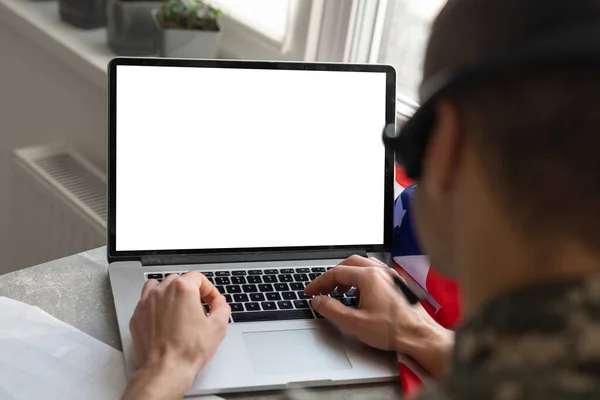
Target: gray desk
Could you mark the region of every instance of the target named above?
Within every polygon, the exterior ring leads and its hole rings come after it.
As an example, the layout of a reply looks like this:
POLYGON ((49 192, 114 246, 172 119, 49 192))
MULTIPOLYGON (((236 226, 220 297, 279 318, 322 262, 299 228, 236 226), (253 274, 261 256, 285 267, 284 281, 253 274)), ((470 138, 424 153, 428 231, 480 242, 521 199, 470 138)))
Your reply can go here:
MULTIPOLYGON (((105 248, 100 248, 83 253, 0 276, 0 295, 39 307, 59 319, 83 331, 117 349, 121 350, 120 342, 107 271, 105 248)), ((315 398, 337 400, 373 400, 396 399, 401 397, 400 384, 390 383, 388 384, 367 385, 315 390, 315 398)), ((280 397, 276 392, 247 395, 224 395, 228 399, 250 400, 267 399, 276 399, 280 397)))

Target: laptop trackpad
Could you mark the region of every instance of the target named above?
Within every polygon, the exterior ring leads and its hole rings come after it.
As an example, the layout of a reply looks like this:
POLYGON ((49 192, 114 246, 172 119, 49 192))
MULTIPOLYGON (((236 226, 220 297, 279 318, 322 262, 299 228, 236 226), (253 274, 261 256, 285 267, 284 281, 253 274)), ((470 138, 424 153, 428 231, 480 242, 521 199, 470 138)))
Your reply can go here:
POLYGON ((267 375, 280 374, 293 374, 341 370, 347 370, 353 368, 344 350, 342 337, 335 329, 304 329, 300 330, 258 332, 243 333, 243 339, 256 373, 267 375))

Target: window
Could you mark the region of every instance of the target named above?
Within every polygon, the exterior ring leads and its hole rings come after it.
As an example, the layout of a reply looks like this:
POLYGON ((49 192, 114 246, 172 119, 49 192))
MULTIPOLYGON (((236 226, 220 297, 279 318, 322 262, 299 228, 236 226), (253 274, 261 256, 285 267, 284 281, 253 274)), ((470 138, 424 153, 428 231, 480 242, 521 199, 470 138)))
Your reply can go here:
POLYGON ((417 92, 421 77, 421 72, 423 57, 429 33, 430 24, 447 0, 421 0, 417 1, 407 0, 388 0, 384 29, 377 61, 394 65, 397 71, 398 87, 398 92, 416 100, 418 97, 417 92))
POLYGON ((445 4, 447 0, 211 0, 226 12, 222 22, 224 33, 222 44, 222 56, 232 58, 310 61, 387 63, 395 66, 397 71, 398 111, 409 116, 418 104, 418 88, 421 78, 422 61, 431 22, 445 4))
POLYGON ((225 58, 235 58, 260 60, 323 61, 343 61, 346 42, 348 35, 354 0, 209 0, 215 5, 220 7, 225 13, 221 20, 223 35, 221 46, 221 56, 225 58))
POLYGON ((421 79, 421 71, 424 53, 429 33, 430 24, 445 4, 447 0, 357 0, 357 13, 355 17, 354 33, 351 42, 349 53, 347 57, 349 61, 358 62, 380 62, 394 65, 397 71, 397 89, 399 100, 399 111, 403 113, 410 112, 405 108, 414 108, 418 99, 418 89, 421 79))
POLYGON ((291 0, 214 0, 214 3, 220 6, 223 11, 228 15, 242 23, 257 30, 270 38, 282 43, 287 32, 288 16, 291 4, 291 0))

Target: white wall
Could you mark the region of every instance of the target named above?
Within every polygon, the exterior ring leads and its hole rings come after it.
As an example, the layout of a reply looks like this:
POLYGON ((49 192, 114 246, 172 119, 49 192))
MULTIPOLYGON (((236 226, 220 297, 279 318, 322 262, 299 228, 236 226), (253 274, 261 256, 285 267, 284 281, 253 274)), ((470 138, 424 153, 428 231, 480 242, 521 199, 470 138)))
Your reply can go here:
MULTIPOLYGON (((107 134, 106 89, 95 85, 85 78, 79 75, 66 64, 10 27, 0 23, 0 256, 6 253, 10 192, 10 167, 11 153, 14 148, 51 142, 66 141, 102 170, 106 169, 107 134)), ((3 269, 0 262, 0 274, 3 269)))

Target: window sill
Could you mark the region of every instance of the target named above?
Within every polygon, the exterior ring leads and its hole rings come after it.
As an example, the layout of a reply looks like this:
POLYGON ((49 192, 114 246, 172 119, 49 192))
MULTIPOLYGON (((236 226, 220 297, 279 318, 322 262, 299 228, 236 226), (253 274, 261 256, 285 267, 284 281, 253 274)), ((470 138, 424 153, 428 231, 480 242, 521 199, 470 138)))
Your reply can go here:
MULTIPOLYGON (((58 2, 31 2, 24 0, 0 0, 0 21, 16 30, 45 50, 61 60, 82 75, 105 90, 107 90, 107 64, 115 55, 106 43, 106 32, 105 28, 90 30, 82 30, 62 22, 58 15, 58 2)), ((276 43, 269 43, 260 40, 252 30, 232 20, 223 20, 225 30, 231 33, 224 38, 221 54, 229 58, 236 58, 240 56, 253 59, 273 59, 278 49, 276 43), (253 57, 241 53, 248 53, 250 45, 253 57)), ((399 98, 397 105, 398 114, 401 119, 405 119, 413 114, 417 104, 406 99, 399 98)), ((295 54, 287 57, 278 57, 292 59, 299 56, 295 54)))
MULTIPOLYGON (((107 89, 107 64, 112 58, 117 56, 108 46, 106 42, 106 28, 83 30, 60 21, 57 2, 31 2, 24 0, 0 0, 0 23, 11 27, 29 39, 102 88, 107 89)), ((222 23, 224 30, 224 34, 221 46, 221 55, 228 58, 265 59, 286 58, 277 56, 280 50, 276 42, 265 40, 258 33, 234 20, 224 17, 222 23)), ((298 54, 291 54, 287 58, 292 58, 298 54)))
POLYGON ((107 88, 106 72, 108 62, 116 55, 107 47, 105 29, 83 30, 76 28, 64 23, 59 19, 57 2, 30 2, 22 0, 0 0, 0 21, 6 25, 11 27, 47 51, 68 64, 79 73, 103 88, 107 88))
POLYGON ((396 109, 397 114, 399 119, 403 120, 407 120, 414 115, 418 108, 419 104, 412 100, 404 96, 397 96, 396 109))

